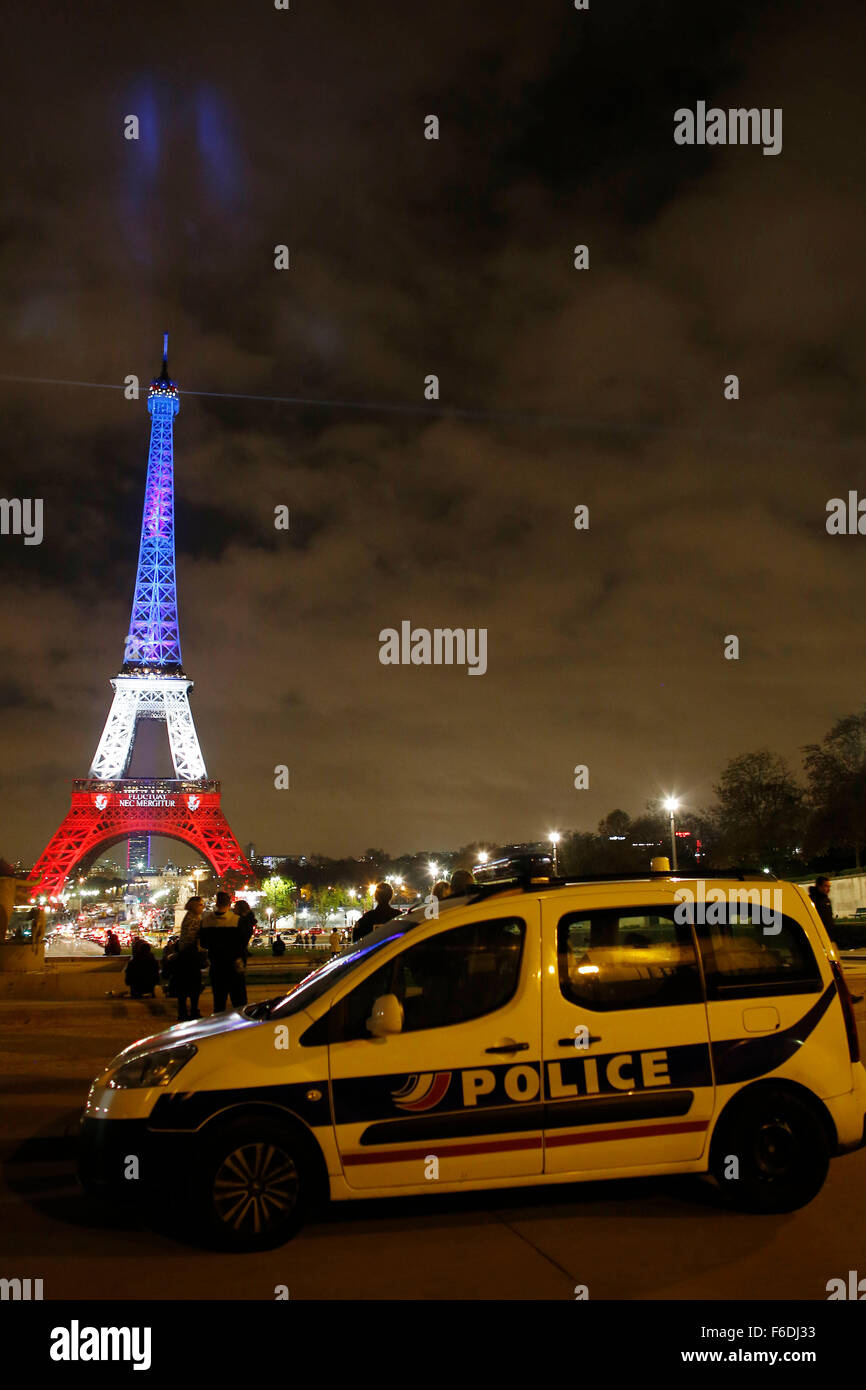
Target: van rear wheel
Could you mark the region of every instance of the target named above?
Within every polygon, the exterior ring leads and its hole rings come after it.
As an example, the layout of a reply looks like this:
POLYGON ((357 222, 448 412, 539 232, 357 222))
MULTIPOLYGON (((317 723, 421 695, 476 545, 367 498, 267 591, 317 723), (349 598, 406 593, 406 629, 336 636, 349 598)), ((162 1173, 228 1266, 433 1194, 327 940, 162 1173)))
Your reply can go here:
POLYGON ((238 1251, 266 1250, 285 1243, 299 1229, 309 1210, 311 1181, 306 1157, 291 1130, 265 1120, 240 1120, 217 1133, 209 1143, 197 1179, 199 1211, 207 1233, 223 1248, 238 1251))
POLYGON ((823 1187, 829 1166, 830 1148, 826 1129, 811 1108, 796 1096, 776 1088, 762 1087, 733 1102, 720 1121, 712 1142, 710 1169, 729 1204, 739 1209, 757 1213, 780 1213, 795 1210, 808 1204, 823 1187))

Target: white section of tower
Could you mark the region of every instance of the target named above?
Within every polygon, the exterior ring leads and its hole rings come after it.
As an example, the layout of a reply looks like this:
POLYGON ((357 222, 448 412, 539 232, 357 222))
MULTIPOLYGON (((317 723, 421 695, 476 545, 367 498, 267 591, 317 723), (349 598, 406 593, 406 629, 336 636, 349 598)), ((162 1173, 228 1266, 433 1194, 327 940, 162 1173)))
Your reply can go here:
POLYGON ((189 704, 189 692, 194 683, 185 678, 127 676, 121 675, 111 681, 114 697, 89 774, 91 778, 116 781, 125 777, 131 757, 137 722, 140 718, 161 719, 166 723, 175 777, 184 780, 205 780, 207 775, 189 704))

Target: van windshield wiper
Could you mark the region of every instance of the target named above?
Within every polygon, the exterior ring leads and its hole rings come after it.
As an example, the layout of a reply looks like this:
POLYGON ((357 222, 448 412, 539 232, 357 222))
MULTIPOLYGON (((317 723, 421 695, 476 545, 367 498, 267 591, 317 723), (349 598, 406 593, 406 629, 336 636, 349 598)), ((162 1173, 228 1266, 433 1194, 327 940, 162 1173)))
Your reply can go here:
POLYGON ((245 1006, 242 1011, 245 1017, 255 1020, 270 1017, 274 1007, 280 1003, 287 996, 283 995, 263 1001, 261 1001, 245 1006))

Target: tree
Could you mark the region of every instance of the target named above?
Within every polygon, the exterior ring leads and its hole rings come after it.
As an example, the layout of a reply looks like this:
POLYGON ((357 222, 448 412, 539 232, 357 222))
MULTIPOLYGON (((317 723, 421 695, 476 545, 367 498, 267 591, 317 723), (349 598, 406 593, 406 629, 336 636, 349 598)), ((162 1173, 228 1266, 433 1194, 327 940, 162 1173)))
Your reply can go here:
POLYGON ((810 849, 818 851, 829 849, 838 844, 853 849, 856 868, 860 868, 861 849, 866 842, 866 710, 860 713, 839 719, 820 744, 807 745, 804 749, 804 761, 809 783, 809 799, 811 814, 807 837, 810 849))
POLYGON ((284 916, 293 910, 295 890, 295 885, 291 879, 279 876, 272 876, 264 881, 262 885, 262 893, 265 903, 273 909, 276 917, 284 916))
POLYGON ((342 888, 326 887, 312 890, 312 903, 313 915, 317 925, 325 926, 328 915, 342 907, 352 905, 347 890, 342 888))
POLYGON ((620 838, 628 835, 631 825, 631 817, 625 812, 618 809, 611 812, 599 822, 598 835, 602 838, 620 838))
POLYGON ((785 760, 766 748, 730 759, 714 789, 717 801, 709 814, 716 851, 715 856, 746 869, 776 868, 789 869, 795 865, 797 850, 802 841, 806 818, 804 795, 785 760))

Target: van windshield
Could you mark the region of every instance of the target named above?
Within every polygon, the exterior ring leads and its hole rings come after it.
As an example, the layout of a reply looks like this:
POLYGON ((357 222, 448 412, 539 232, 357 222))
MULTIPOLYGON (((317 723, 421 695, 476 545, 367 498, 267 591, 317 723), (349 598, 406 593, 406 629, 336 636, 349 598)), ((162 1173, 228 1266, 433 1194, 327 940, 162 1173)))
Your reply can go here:
POLYGON ((359 942, 355 943, 302 979, 288 994, 247 1006, 242 1011, 247 1018, 255 1019, 287 1017, 303 1010, 337 983, 345 979, 390 943, 402 937, 419 919, 413 914, 403 915, 376 927, 359 942))

